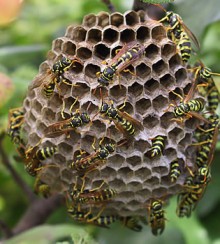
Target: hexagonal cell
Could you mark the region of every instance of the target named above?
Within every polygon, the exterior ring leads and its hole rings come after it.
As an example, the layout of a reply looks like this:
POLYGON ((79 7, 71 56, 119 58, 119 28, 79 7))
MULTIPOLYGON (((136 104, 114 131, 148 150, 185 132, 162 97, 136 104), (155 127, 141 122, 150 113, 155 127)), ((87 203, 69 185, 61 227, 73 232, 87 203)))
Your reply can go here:
POLYGON ((175 84, 175 80, 173 76, 170 74, 166 74, 160 78, 160 84, 166 88, 170 88, 171 87, 175 84))
POLYGON ((67 118, 71 116, 71 113, 75 113, 74 112, 77 108, 78 110, 80 105, 78 99, 79 98, 69 97, 64 99, 63 98, 62 111, 66 114, 65 117, 67 114, 67 118))
POLYGON ((106 60, 110 55, 110 48, 109 48, 104 44, 97 44, 94 48, 94 50, 93 55, 103 60, 106 60))
POLYGON ((118 100, 122 97, 125 97, 126 95, 126 91, 127 91, 126 87, 125 87, 122 85, 116 85, 111 88, 110 89, 109 93, 111 97, 112 97, 116 100, 118 100))
POLYGON ((90 131, 92 131, 97 134, 102 135, 106 130, 106 125, 102 122, 99 120, 95 120, 94 122, 93 120, 91 127, 90 126, 90 131))
POLYGON ((97 79, 97 77, 96 73, 100 71, 100 67, 91 63, 89 65, 88 63, 84 69, 84 72, 86 76, 91 77, 89 78, 97 79))
POLYGON ((144 85, 144 90, 148 95, 148 93, 151 94, 159 88, 159 83, 158 81, 154 79, 149 79, 151 80, 146 81, 144 85))
MULTIPOLYGON (((188 83, 183 89, 184 97, 185 97, 189 94, 190 96, 189 92, 192 86, 192 83, 188 83)), ((205 101, 204 100, 204 102, 205 102, 205 101)))
POLYGON ((165 97, 161 95, 157 96, 155 99, 154 98, 152 102, 153 108, 157 111, 158 111, 162 110, 167 107, 168 103, 168 99, 165 97))
POLYGON ((133 84, 133 85, 128 87, 128 93, 134 95, 132 96, 136 97, 140 96, 143 92, 143 86, 136 82, 134 83, 133 84))
MULTIPOLYGON (((92 114, 97 114, 98 108, 97 104, 96 106, 92 101, 88 101, 82 104, 81 102, 81 108, 82 110, 87 112, 87 113, 91 115, 92 114)), ((93 119, 95 119, 94 117, 93 119)))
POLYGON ((131 177, 132 179, 134 175, 134 171, 127 166, 128 167, 123 167, 118 170, 118 177, 122 178, 125 183, 129 183, 131 179, 131 177))
POLYGON ((147 41, 150 37, 150 32, 149 28, 148 28, 144 26, 140 26, 137 30, 136 35, 137 40, 139 40, 141 42, 146 42, 146 39, 147 41))
MULTIPOLYGON (((33 108, 36 112, 40 114, 42 109, 42 106, 40 102, 36 100, 34 100, 32 104, 33 108)), ((27 99, 26 101, 26 107, 27 105, 27 99)))
POLYGON ((117 13, 113 13, 110 17, 110 24, 115 26, 118 27, 119 27, 119 26, 124 24, 124 16, 122 14, 115 12, 117 13))
POLYGON ((160 126, 165 129, 166 129, 170 126, 171 120, 172 119, 174 118, 174 114, 171 112, 167 112, 163 114, 160 118, 160 126))
POLYGON ((140 155, 134 155, 132 156, 127 158, 126 161, 127 164, 132 166, 132 168, 136 166, 140 166, 142 162, 142 157, 141 159, 140 155))
POLYGON ((160 42, 162 39, 166 38, 166 31, 164 27, 162 26, 158 26, 154 27, 151 31, 151 35, 152 39, 157 40, 155 41, 160 42))
POLYGON ((124 31, 123 29, 120 33, 120 41, 123 43, 127 43, 131 42, 135 40, 135 33, 133 29, 125 29, 124 31))
POLYGON ((151 71, 151 70, 146 64, 142 63, 136 66, 136 76, 142 78, 140 79, 145 79, 150 75, 151 71))
POLYGON ((55 51, 51 50, 49 52, 48 50, 47 57, 48 61, 51 62, 49 61, 53 62, 56 58, 57 57, 57 53, 55 51))
POLYGON ((119 33, 116 28, 114 29, 113 27, 109 28, 109 27, 105 29, 103 35, 103 41, 107 43, 113 43, 117 41, 119 36, 119 33))
MULTIPOLYGON (((41 62, 39 69, 41 73, 45 73, 49 70, 47 69, 50 69, 50 67, 47 61, 46 61, 42 63, 41 62)), ((35 80, 37 78, 36 76, 35 80)))
POLYGON ((125 111, 130 115, 134 113, 134 109, 132 104, 129 102, 127 102, 123 101, 122 103, 118 105, 118 109, 124 112, 125 111))
POLYGON ((86 83, 78 82, 76 82, 76 87, 74 87, 74 90, 73 88, 72 93, 73 97, 82 97, 85 93, 89 92, 90 88, 89 87, 86 83))
POLYGON ((78 26, 74 28, 72 32, 71 38, 73 41, 80 42, 85 41, 86 37, 86 35, 87 31, 81 26, 78 26))
POLYGON ((175 76, 177 84, 180 84, 184 82, 185 79, 186 81, 187 75, 186 70, 183 68, 178 69, 175 73, 175 76))
POLYGON ((56 93, 53 95, 53 99, 50 99, 48 102, 48 107, 49 107, 54 111, 56 111, 58 107, 60 107, 63 103, 63 102, 60 96, 56 93))
POLYGON ((97 15, 98 20, 97 25, 103 28, 108 25, 109 25, 109 21, 110 23, 109 18, 109 14, 105 12, 102 12, 97 15))
POLYGON ((77 56, 81 59, 87 59, 91 58, 92 54, 92 51, 87 47, 79 47, 77 50, 77 56))
POLYGON ((146 126, 146 129, 151 129, 158 125, 159 123, 159 119, 156 117, 152 115, 149 115, 143 119, 145 120, 143 122, 145 128, 146 126))
POLYGON ((51 121, 51 122, 55 120, 55 117, 56 113, 52 110, 50 108, 44 107, 41 112, 42 116, 45 118, 47 119, 45 120, 51 121))
POLYGON ((145 48, 145 55, 148 59, 153 60, 158 57, 160 49, 159 51, 159 49, 155 44, 151 44, 145 48))
POLYGON ((62 44, 62 50, 64 54, 73 55, 75 55, 76 50, 76 46, 74 42, 70 41, 68 41, 62 44))
POLYGON ((63 39, 59 38, 55 40, 54 40, 52 44, 53 48, 53 50, 59 53, 61 52, 61 47, 63 43, 63 39))
MULTIPOLYGON (((135 191, 140 189, 142 185, 140 182, 134 181, 132 182, 131 182, 127 185, 128 189, 131 189, 131 191, 135 191)), ((132 201, 132 205, 134 205, 134 201, 132 201)), ((136 203, 138 203, 137 201, 136 203)))
POLYGON ((62 180, 67 182, 68 184, 70 182, 73 176, 72 172, 71 172, 67 169, 63 169, 60 174, 60 176, 62 180))
POLYGON ((146 98, 144 98, 140 99, 137 103, 136 101, 136 108, 137 112, 143 115, 146 113, 149 108, 151 108, 151 102, 150 100, 146 98))
POLYGON ((168 135, 169 139, 173 142, 172 143, 178 142, 183 138, 185 133, 184 132, 181 128, 177 127, 175 127, 175 128, 170 131, 169 131, 168 135))
POLYGON ((92 27, 96 25, 97 21, 97 16, 93 14, 88 14, 90 15, 85 16, 83 20, 83 25, 91 28, 92 27))
POLYGON ((169 59, 170 59, 173 54, 176 53, 176 46, 172 43, 167 43, 161 47, 161 54, 162 58, 169 59))
POLYGON ((182 61, 180 56, 177 54, 174 55, 170 58, 169 63, 170 70, 176 71, 175 70, 181 67, 180 66, 180 65, 182 61))
POLYGON ((182 147, 186 147, 186 146, 190 144, 188 143, 192 141, 192 134, 188 133, 186 133, 184 137, 180 142, 179 140, 179 145, 184 146, 182 147))
POLYGON ((135 24, 139 23, 139 17, 137 13, 133 11, 128 12, 130 13, 125 14, 125 20, 126 24, 130 26, 134 26, 135 24))
MULTIPOLYGON (((167 148, 165 148, 163 154, 164 152, 164 156, 165 154, 167 158, 172 158, 176 156, 176 148, 169 147, 167 148)), ((174 146, 176 147, 176 145, 174 146)))
MULTIPOLYGON (((178 86, 174 91, 170 91, 169 94, 169 100, 174 101, 182 102, 182 100, 184 96, 182 89, 181 90, 178 86)), ((175 106, 178 106, 176 103, 175 106)))
POLYGON ((74 74, 78 74, 82 72, 83 68, 83 63, 78 62, 80 61, 75 60, 75 61, 71 66, 69 69, 69 73, 70 71, 72 75, 72 72, 74 74))
POLYGON ((188 119, 188 117, 186 117, 187 121, 185 123, 185 127, 189 129, 197 129, 195 128, 199 126, 198 125, 201 123, 201 119, 200 118, 196 118, 195 116, 193 117, 188 119))
POLYGON ((160 180, 157 176, 153 176, 151 177, 144 182, 144 184, 149 184, 151 186, 155 186, 153 187, 158 188, 159 182, 160 184, 160 180))
POLYGON ((126 159, 119 154, 115 154, 115 155, 109 157, 109 163, 110 161, 113 165, 114 163, 114 168, 116 169, 120 169, 122 166, 125 160, 126 159))
POLYGON ((153 64, 152 68, 153 70, 157 75, 158 76, 159 76, 165 72, 166 72, 168 68, 168 64, 163 61, 164 60, 159 60, 158 62, 153 64))
POLYGON ((158 173, 162 175, 160 176, 164 175, 167 175, 169 172, 169 168, 165 166, 158 166, 156 167, 152 167, 152 172, 158 173))
POLYGON ((43 135, 47 127, 45 124, 38 120, 36 122, 36 127, 39 135, 43 135))
POLYGON ((138 151, 143 152, 141 153, 145 152, 145 150, 151 146, 147 141, 141 139, 139 140, 134 142, 134 148, 138 151))
POLYGON ((87 39, 87 42, 95 44, 93 43, 97 43, 100 42, 102 37, 102 33, 100 29, 96 28, 93 28, 89 30, 87 34, 86 41, 87 39))
POLYGON ((113 179, 115 178, 117 174, 115 170, 115 169, 112 168, 107 166, 107 167, 103 169, 100 173, 100 176, 104 179, 108 180, 107 182, 110 180, 108 179, 113 179))

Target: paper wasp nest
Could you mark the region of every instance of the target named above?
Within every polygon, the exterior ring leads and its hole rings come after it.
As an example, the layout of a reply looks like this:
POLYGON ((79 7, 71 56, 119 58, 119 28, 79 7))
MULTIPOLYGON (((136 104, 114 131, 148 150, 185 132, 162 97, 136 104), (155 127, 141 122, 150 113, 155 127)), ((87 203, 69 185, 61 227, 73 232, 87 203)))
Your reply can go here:
MULTIPOLYGON (((84 150, 89 154, 95 153, 92 145, 96 137, 95 148, 99 148, 99 142, 104 138, 117 144, 115 152, 111 153, 106 162, 87 174, 85 178, 85 189, 92 189, 97 187, 105 180, 106 186, 116 190, 118 194, 104 204, 105 208, 103 214, 115 213, 124 216, 145 216, 151 199, 160 199, 164 200, 171 195, 175 195, 181 191, 185 180, 189 173, 187 167, 193 169, 197 147, 192 145, 193 132, 200 122, 194 116, 182 123, 170 120, 174 117, 172 104, 176 105, 181 101, 171 90, 181 94, 184 99, 191 86, 192 79, 176 50, 176 46, 167 36, 166 30, 161 23, 150 19, 144 12, 129 11, 123 14, 117 13, 110 14, 103 12, 97 15, 91 14, 85 17, 82 25, 68 27, 65 36, 54 40, 51 51, 49 51, 47 60, 40 66, 40 75, 46 73, 47 69, 52 67, 54 63, 62 57, 73 58, 77 57, 82 63, 75 62, 63 76, 73 84, 73 86, 60 82, 52 97, 48 99, 42 93, 42 85, 29 89, 23 105, 25 110, 25 129, 27 136, 27 146, 35 146, 42 137, 42 146, 57 145, 58 151, 53 157, 43 161, 43 168, 38 174, 41 180, 50 186, 53 192, 66 192, 76 181, 79 172, 69 169, 68 164, 73 161, 77 151, 84 150), (103 70, 105 66, 104 61, 109 62, 120 48, 133 40, 145 46, 145 53, 137 60, 128 66, 129 72, 121 71, 119 75, 115 75, 114 80, 109 86, 100 89, 96 73, 103 70), (125 107, 121 110, 126 112, 144 126, 144 130, 138 131, 123 144, 125 137, 106 116, 102 116, 98 111, 103 101, 113 101, 115 107, 119 108, 125 101, 125 107), (75 102, 72 112, 78 109, 89 114, 91 123, 71 131, 69 136, 62 134, 58 136, 47 137, 44 132, 49 125, 63 120, 61 113, 64 101, 65 107, 64 111, 67 119, 71 105, 75 102), (161 156, 152 158, 148 156, 154 138, 161 134, 165 139, 164 143, 165 147, 161 156), (181 170, 181 174, 176 183, 171 183, 169 174, 171 161, 179 159, 181 170)), ((100 208, 100 204, 91 207, 96 213, 100 208)), ((82 183, 78 178, 79 189, 82 183)))

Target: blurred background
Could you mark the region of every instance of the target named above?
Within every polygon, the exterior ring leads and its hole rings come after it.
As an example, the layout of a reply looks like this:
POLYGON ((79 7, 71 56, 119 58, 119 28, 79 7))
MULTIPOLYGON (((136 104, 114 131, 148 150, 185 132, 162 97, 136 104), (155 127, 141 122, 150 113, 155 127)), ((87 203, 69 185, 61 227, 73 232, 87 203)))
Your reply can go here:
MULTIPOLYGON (((21 106, 28 86, 38 72, 38 66, 45 60, 47 52, 51 49, 52 40, 65 34, 65 30, 69 24, 80 24, 84 16, 90 13, 97 13, 101 11, 108 11, 106 5, 100 0, 49 0, 45 1, 31 0, 12 0, 8 1, 0 0, 0 119, 0 133, 7 128, 8 109, 21 106)), ((88 226, 81 226, 76 224, 67 216, 65 208, 60 208, 52 214, 44 225, 33 229, 14 238, 6 243, 54 243, 64 240, 62 238, 70 234, 78 237, 78 243, 116 243, 137 244, 148 243, 152 244, 161 243, 185 243, 189 244, 198 242, 206 244, 211 243, 220 243, 220 176, 220 145, 218 142, 212 169, 212 180, 204 196, 198 205, 196 210, 189 219, 178 219, 175 213, 176 199, 172 199, 166 211, 169 217, 166 223, 166 228, 162 236, 154 237, 148 227, 144 227, 141 233, 135 233, 117 224, 113 224, 110 230, 88 226)), ((185 23, 199 39, 201 45, 201 49, 198 54, 200 59, 215 72, 220 72, 220 0, 207 1, 203 0, 175 0, 173 4, 168 7, 181 15, 185 23)), ((0 221, 4 221, 10 228, 14 227, 24 213, 28 206, 28 201, 23 191, 19 188, 2 162, 2 158, 0 153, 0 221)), ((33 179, 25 173, 22 163, 18 163, 14 158, 16 151, 9 138, 5 137, 1 142, 11 164, 22 178, 29 186, 33 187, 33 179)), ((111 0, 117 11, 123 12, 132 8, 133 0, 111 0)), ((220 88, 220 77, 214 76, 216 83, 220 88)), ((0 238, 3 235, 0 229, 0 238)))

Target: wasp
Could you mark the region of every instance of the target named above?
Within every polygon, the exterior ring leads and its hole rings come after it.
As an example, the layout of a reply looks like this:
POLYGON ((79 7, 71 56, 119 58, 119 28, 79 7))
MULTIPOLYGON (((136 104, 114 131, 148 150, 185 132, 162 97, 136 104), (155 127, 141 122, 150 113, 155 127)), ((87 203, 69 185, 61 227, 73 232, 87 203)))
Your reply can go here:
POLYGON ((194 183, 197 184, 203 185, 209 183, 211 179, 211 177, 210 170, 208 165, 205 164, 200 167, 198 169, 194 177, 194 183))
POLYGON ((98 78, 98 81, 101 86, 108 86, 110 82, 112 82, 115 75, 120 73, 122 70, 126 71, 128 71, 124 69, 130 65, 130 64, 134 62, 144 53, 145 47, 135 43, 136 42, 132 42, 130 43, 125 45, 116 55, 110 62, 103 70, 102 72, 98 72, 97 74, 98 78))
POLYGON ((95 139, 92 145, 92 146, 95 152, 89 155, 84 157, 82 155, 78 155, 80 156, 75 158, 77 159, 70 164, 70 168, 79 171, 90 171, 94 169, 99 165, 105 161, 111 153, 112 154, 115 150, 115 144, 111 143, 107 143, 103 145, 102 144, 102 139, 99 143, 99 147, 97 150, 94 145, 95 143, 95 139))
POLYGON ((200 141, 201 139, 204 140, 197 143, 192 144, 195 145, 200 145, 201 147, 197 154, 196 161, 197 166, 200 167, 204 165, 210 165, 210 164, 212 161, 215 148, 217 141, 218 134, 219 130, 219 126, 220 122, 219 117, 217 114, 211 114, 208 119, 211 122, 205 126, 199 128, 201 132, 200 141))
POLYGON ((10 110, 9 112, 8 119, 8 125, 7 132, 11 139, 14 144, 18 144, 18 146, 21 142, 22 144, 22 140, 20 135, 21 127, 24 121, 24 113, 23 108, 19 107, 20 108, 15 108, 10 110))
MULTIPOLYGON (((68 85, 72 85, 71 83, 67 82, 63 75, 75 62, 81 63, 81 61, 77 58, 76 57, 73 59, 72 60, 66 57, 62 57, 62 58, 54 63, 51 69, 47 71, 47 73, 38 77, 37 78, 34 83, 32 87, 32 89, 40 85, 43 85, 42 93, 43 93, 45 97, 49 99, 53 94, 54 92, 55 86, 62 81, 64 83, 68 85)), ((57 89, 59 90, 58 86, 57 89)))
POLYGON ((190 118, 193 116, 204 122, 209 123, 209 121, 199 114, 204 108, 205 104, 204 100, 202 98, 198 98, 192 99, 191 98, 194 92, 194 84, 193 84, 189 92, 184 100, 183 99, 181 95, 173 91, 170 91, 173 93, 178 97, 182 100, 181 101, 179 104, 179 105, 170 104, 169 107, 172 106, 174 107, 173 113, 176 118, 171 119, 173 120, 183 122, 183 116, 186 116, 190 118), (179 118, 181 119, 176 119, 179 118))
POLYGON ((198 84, 198 86, 203 86, 204 88, 205 94, 203 95, 207 95, 208 103, 207 110, 213 112, 215 112, 218 106, 220 99, 220 95, 218 90, 212 77, 212 75, 216 75, 219 76, 220 74, 216 73, 213 73, 210 68, 204 66, 204 65, 200 60, 200 65, 197 67, 195 67, 196 71, 195 72, 195 79, 198 84))
POLYGON ((32 176, 36 176, 38 170, 42 165, 41 161, 42 161, 53 156, 57 151, 57 147, 55 146, 46 147, 39 149, 38 149, 37 145, 40 144, 41 140, 40 141, 35 147, 31 147, 25 151, 25 159, 24 157, 25 163, 25 168, 28 173, 32 176))
POLYGON ((138 223, 138 219, 134 217, 128 216, 126 217, 119 217, 119 219, 123 226, 124 226, 134 231, 139 232, 142 230, 142 226, 138 223))
POLYGON ((148 154, 151 158, 155 158, 154 157, 162 155, 165 145, 165 137, 160 135, 156 136, 156 137, 151 139, 152 141, 152 145, 150 151, 149 150, 148 154))
POLYGON ((90 204, 107 201, 111 199, 117 194, 116 190, 110 188, 102 189, 101 189, 103 185, 106 182, 104 182, 98 187, 90 190, 86 189, 85 191, 84 186, 85 182, 83 182, 80 192, 76 187, 77 184, 76 183, 73 190, 70 194, 74 203, 81 204, 79 205, 86 204, 90 204))
POLYGON ((44 198, 48 198, 51 194, 51 190, 49 185, 48 185, 42 181, 41 181, 39 177, 37 177, 34 184, 34 192, 37 194, 42 194, 44 198))
POLYGON ((181 173, 181 171, 179 161, 180 160, 176 159, 172 161, 170 165, 170 179, 172 183, 176 182, 181 173))
POLYGON ((165 210, 164 212, 162 201, 158 200, 153 200, 151 203, 149 210, 149 224, 150 224, 153 235, 159 235, 163 233, 165 226, 165 210))
POLYGON ((100 227, 109 228, 108 226, 112 223, 116 221, 118 218, 118 216, 116 215, 102 216, 101 213, 103 210, 102 208, 99 213, 95 216, 91 213, 91 208, 87 213, 83 211, 79 211, 73 208, 68 208, 68 212, 73 219, 82 223, 92 224, 96 225, 100 227))
POLYGON ((131 117, 128 113, 119 111, 125 106, 125 103, 118 109, 114 107, 113 102, 112 100, 110 104, 103 102, 102 103, 99 109, 99 112, 104 115, 108 117, 111 121, 112 119, 117 129, 120 131, 127 137, 131 136, 135 134, 136 129, 141 130, 145 129, 144 128, 142 124, 137 120, 131 117))
POLYGON ((82 114, 78 109, 73 115, 72 113, 71 118, 61 121, 55 123, 50 125, 46 128, 45 133, 47 137, 49 136, 56 135, 62 133, 67 133, 70 131, 74 130, 79 127, 87 124, 90 122, 90 118, 88 114, 86 112, 82 112, 82 114))
POLYGON ((189 38, 191 38, 194 43, 199 50, 200 47, 199 42, 195 36, 184 23, 181 17, 177 14, 171 11, 167 11, 165 17, 158 21, 164 24, 168 24, 168 28, 171 38, 171 40, 177 44, 177 47, 180 51, 182 58, 183 62, 187 62, 190 57, 191 52, 192 48, 191 47, 191 43, 189 38))

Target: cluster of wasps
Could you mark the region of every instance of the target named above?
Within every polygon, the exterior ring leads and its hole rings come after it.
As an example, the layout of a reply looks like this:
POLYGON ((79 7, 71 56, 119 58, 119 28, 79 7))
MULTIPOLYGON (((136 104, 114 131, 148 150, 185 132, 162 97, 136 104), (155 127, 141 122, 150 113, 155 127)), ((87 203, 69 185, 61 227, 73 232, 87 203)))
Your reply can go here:
MULTIPOLYGON (((183 95, 170 91, 181 99, 179 104, 170 104, 173 108, 174 121, 183 122, 186 118, 197 117, 203 124, 196 129, 194 145, 198 148, 195 170, 191 171, 184 184, 183 190, 178 196, 177 213, 178 217, 189 217, 203 194, 211 178, 210 169, 219 129, 219 116, 215 113, 220 100, 218 91, 211 75, 217 75, 199 61, 195 66, 188 68, 194 79, 187 95, 183 95), (202 97, 206 97, 209 104, 205 104, 205 99, 193 97, 197 89, 202 97), (201 112, 205 109, 205 113, 201 112)), ((72 171, 77 172, 76 181, 66 193, 68 212, 73 219, 85 223, 89 223, 103 227, 107 227, 117 219, 125 226, 135 231, 139 231, 143 228, 139 223, 139 219, 131 216, 123 217, 116 215, 101 215, 107 203, 117 196, 117 191, 111 187, 103 188, 107 183, 103 182, 97 187, 89 190, 85 186, 86 175, 106 163, 109 156, 113 154, 120 143, 112 140, 106 141, 104 137, 99 143, 97 148, 94 141, 92 145, 93 152, 89 153, 81 148, 74 156, 74 160, 67 165, 72 171), (101 210, 95 215, 92 210, 93 205, 100 206, 101 210)), ((24 162, 26 171, 32 176, 36 176, 35 191, 46 197, 51 196, 50 187, 38 177, 39 172, 44 168, 43 161, 53 156, 59 149, 55 146, 42 146, 42 140, 33 147, 27 148, 21 135, 21 128, 24 121, 24 112, 22 108, 10 109, 8 133, 11 138, 24 162)), ((126 68, 145 54, 145 45, 134 41, 125 44, 105 66, 103 70, 97 73, 97 83, 101 95, 103 88, 108 87, 121 72, 132 72, 126 68)), ((185 25, 179 15, 172 12, 166 12, 166 16, 159 20, 167 30, 168 36, 175 44, 182 61, 186 66, 192 51, 191 39, 198 48, 199 44, 194 35, 185 25)), ((133 138, 136 133, 144 129, 143 125, 136 119, 123 110, 125 103, 121 107, 117 108, 113 100, 104 101, 103 97, 97 113, 93 118, 98 114, 114 122, 115 127, 124 135, 126 144, 133 138)), ((37 78, 31 88, 41 87, 42 94, 46 99, 50 99, 54 93, 55 87, 60 94, 59 84, 62 82, 71 86, 75 85, 64 77, 66 71, 70 69, 74 63, 84 63, 76 57, 72 59, 62 56, 47 73, 37 78)), ((70 137, 70 132, 93 123, 88 112, 82 112, 78 109, 72 114, 72 109, 79 98, 75 98, 75 102, 71 106, 68 120, 64 115, 65 102, 61 112, 63 120, 49 125, 45 131, 45 137, 53 137, 65 134, 70 137)), ((154 235, 160 235, 164 231, 166 218, 162 199, 152 198, 146 207, 148 214, 148 222, 154 235)), ((166 136, 158 135, 151 139, 152 144, 147 156, 152 159, 162 155, 166 142, 166 136)), ((170 163, 170 182, 175 183, 181 174, 180 160, 177 158, 170 163)))

